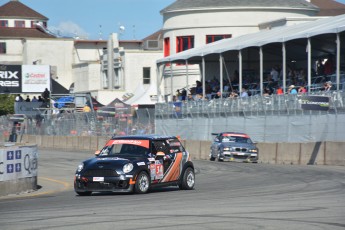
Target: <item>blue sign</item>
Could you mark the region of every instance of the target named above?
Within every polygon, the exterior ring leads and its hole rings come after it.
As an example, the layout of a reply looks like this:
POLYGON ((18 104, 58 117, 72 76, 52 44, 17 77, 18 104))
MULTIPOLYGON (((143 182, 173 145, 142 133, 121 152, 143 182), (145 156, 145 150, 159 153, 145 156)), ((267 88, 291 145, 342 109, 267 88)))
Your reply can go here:
POLYGON ((21 172, 21 163, 17 163, 16 165, 15 163, 15 171, 17 172, 21 172))
POLYGON ((16 150, 15 153, 15 159, 21 159, 22 153, 21 155, 21 150, 16 150))
POLYGON ((13 173, 14 171, 14 165, 12 164, 8 164, 7 167, 7 173, 13 173))
POLYGON ((14 152, 12 151, 8 151, 7 154, 7 160, 14 160, 14 152))

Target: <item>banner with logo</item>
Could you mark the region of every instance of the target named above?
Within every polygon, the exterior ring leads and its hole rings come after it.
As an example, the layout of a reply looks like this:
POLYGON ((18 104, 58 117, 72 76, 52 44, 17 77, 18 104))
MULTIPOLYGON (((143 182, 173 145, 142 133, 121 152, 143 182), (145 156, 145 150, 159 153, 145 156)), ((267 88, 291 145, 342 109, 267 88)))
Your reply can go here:
POLYGON ((37 176, 38 160, 38 155, 37 146, 14 147, 11 147, 0 149, 0 181, 16 180, 17 179, 37 176))
POLYGON ((51 81, 50 76, 50 65, 0 65, 0 94, 10 94, 33 93, 41 93, 46 89, 50 90, 51 81))
POLYGON ((330 106, 330 97, 326 96, 303 96, 301 99, 301 108, 304 110, 315 110, 328 111, 330 106))
POLYGON ((32 65, 23 65, 22 68, 22 92, 25 93, 29 93, 34 92, 41 93, 46 89, 44 88, 50 89, 50 66, 32 65))

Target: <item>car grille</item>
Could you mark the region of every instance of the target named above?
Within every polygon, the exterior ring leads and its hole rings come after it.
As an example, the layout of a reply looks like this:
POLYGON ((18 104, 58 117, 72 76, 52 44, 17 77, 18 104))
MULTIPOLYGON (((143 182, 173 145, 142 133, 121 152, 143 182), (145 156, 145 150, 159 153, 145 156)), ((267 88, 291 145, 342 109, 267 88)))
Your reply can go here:
POLYGON ((109 169, 89 169, 83 173, 83 176, 90 177, 114 177, 118 176, 117 172, 115 170, 109 169))
POLYGON ((240 152, 246 152, 249 150, 247 148, 243 148, 237 147, 236 146, 235 151, 240 152))
POLYGON ((248 156, 244 156, 234 155, 233 157, 236 159, 248 159, 248 156))

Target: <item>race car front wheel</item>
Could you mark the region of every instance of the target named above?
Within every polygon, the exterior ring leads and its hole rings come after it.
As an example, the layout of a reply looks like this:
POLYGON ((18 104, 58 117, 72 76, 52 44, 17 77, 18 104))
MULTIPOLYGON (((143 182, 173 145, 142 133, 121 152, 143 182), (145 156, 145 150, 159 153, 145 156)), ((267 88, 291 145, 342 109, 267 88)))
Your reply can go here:
POLYGON ((190 167, 188 167, 185 171, 183 175, 183 176, 180 186, 179 184, 180 189, 187 190, 192 190, 194 188, 195 182, 195 175, 194 170, 190 167))
POLYGON ((143 172, 140 172, 137 178, 134 189, 135 193, 141 194, 146 193, 147 193, 150 187, 150 182, 148 174, 146 172, 142 171, 143 172))

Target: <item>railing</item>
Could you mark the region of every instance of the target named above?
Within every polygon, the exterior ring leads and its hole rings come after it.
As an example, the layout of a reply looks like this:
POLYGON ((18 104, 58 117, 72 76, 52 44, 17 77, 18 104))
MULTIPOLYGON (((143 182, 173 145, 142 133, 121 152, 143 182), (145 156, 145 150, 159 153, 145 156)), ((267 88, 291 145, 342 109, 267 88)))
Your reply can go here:
POLYGON ((171 118, 183 119, 197 117, 238 116, 253 116, 282 115, 312 114, 333 113, 345 113, 344 100, 345 102, 345 93, 341 91, 332 91, 334 92, 324 93, 320 92, 309 94, 312 95, 327 96, 330 98, 329 111, 319 111, 303 110, 301 107, 302 103, 301 102, 303 95, 287 95, 254 96, 243 98, 231 98, 207 100, 191 101, 168 103, 156 103, 156 119, 173 119, 171 118))
MULTIPOLYGON (((71 113, 67 112, 56 114, 49 114, 35 115, 37 116, 27 118, 23 123, 19 124, 20 129, 17 129, 17 135, 19 139, 21 134, 40 135, 69 136, 105 136, 120 135, 143 134, 147 134, 154 133, 154 109, 141 109, 134 111, 130 114, 126 114, 107 116, 103 113, 101 117, 98 112, 77 112, 71 113)), ((9 136, 12 132, 13 128, 13 123, 8 116, 0 116, 0 135, 2 142, 7 141, 9 136)))

